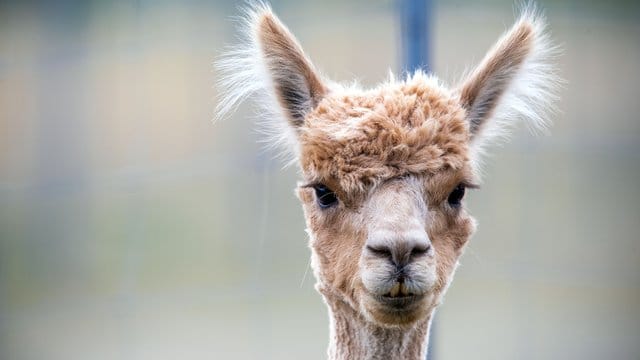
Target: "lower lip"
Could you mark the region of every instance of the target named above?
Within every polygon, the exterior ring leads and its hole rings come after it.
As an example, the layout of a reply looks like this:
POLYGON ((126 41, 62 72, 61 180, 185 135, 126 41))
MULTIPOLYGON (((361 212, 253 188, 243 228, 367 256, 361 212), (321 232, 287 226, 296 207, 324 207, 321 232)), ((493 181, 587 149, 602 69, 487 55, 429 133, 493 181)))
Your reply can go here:
POLYGON ((395 297, 381 296, 375 296, 376 300, 380 303, 391 308, 399 310, 406 309, 420 300, 425 296, 423 295, 414 295, 410 296, 395 297))

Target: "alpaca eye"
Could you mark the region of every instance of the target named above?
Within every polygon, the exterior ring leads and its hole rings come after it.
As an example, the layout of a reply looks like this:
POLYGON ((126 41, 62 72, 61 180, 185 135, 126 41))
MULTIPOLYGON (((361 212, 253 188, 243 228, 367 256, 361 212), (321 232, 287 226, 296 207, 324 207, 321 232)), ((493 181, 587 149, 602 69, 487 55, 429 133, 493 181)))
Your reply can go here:
POLYGON ((338 200, 335 193, 328 188, 324 184, 319 184, 314 186, 316 197, 318 204, 321 208, 327 208, 335 204, 338 200))
POLYGON ((448 202, 451 206, 456 207, 460 206, 465 193, 465 186, 461 184, 459 184, 450 194, 448 198, 448 202))

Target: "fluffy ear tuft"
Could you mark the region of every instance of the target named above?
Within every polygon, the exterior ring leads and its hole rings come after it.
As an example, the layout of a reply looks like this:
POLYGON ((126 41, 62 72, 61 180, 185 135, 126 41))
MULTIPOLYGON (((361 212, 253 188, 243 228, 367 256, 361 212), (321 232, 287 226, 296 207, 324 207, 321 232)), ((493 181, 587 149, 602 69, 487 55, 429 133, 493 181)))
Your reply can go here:
POLYGON ((242 18, 242 37, 239 42, 239 46, 228 50, 214 65, 221 74, 218 80, 218 87, 223 94, 216 109, 216 118, 221 118, 236 108, 239 103, 249 97, 256 99, 260 107, 259 113, 261 130, 269 135, 267 141, 271 145, 282 145, 287 153, 296 153, 297 145, 296 137, 298 128, 303 125, 306 114, 312 110, 326 94, 328 89, 295 38, 273 13, 268 5, 258 2, 245 9, 245 14, 242 18))
POLYGON ((493 139, 506 135, 510 127, 519 119, 524 119, 529 127, 538 130, 545 129, 547 124, 547 116, 555 110, 554 104, 558 98, 557 90, 561 81, 553 64, 559 51, 551 42, 547 33, 544 19, 531 4, 523 10, 519 19, 511 29, 507 31, 487 54, 480 64, 467 76, 459 89, 461 102, 466 109, 472 138, 472 146, 478 153, 493 139))

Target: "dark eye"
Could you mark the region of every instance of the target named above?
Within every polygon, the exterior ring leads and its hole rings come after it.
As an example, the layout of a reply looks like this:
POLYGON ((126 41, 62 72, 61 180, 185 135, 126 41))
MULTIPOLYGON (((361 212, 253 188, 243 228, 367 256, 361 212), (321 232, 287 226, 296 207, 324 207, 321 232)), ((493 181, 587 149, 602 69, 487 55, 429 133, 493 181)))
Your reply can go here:
POLYGON ((450 194, 448 198, 448 202, 451 206, 456 207, 460 206, 465 193, 465 186, 461 184, 459 184, 450 194))
POLYGON ((322 208, 327 208, 335 204, 338 200, 335 193, 329 189, 329 188, 322 184, 317 184, 319 185, 314 185, 314 188, 318 205, 322 208))

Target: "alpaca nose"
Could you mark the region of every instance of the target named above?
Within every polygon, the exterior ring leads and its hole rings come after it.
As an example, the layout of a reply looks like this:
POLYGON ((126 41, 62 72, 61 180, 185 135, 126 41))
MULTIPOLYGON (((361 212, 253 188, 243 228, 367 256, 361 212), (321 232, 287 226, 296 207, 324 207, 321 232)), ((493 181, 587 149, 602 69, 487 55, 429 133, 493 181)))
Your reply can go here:
POLYGON ((378 232, 368 237, 366 244, 366 251, 372 256, 387 259, 398 267, 402 267, 423 256, 432 255, 431 246, 431 242, 425 231, 412 231, 401 235, 389 236, 392 235, 378 232))

